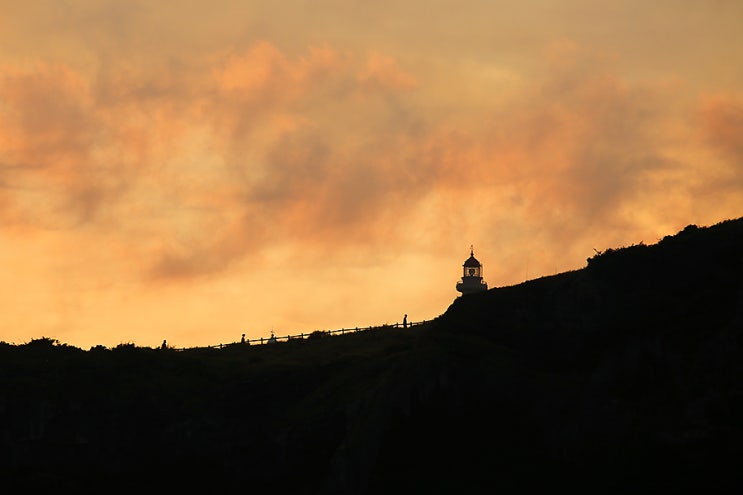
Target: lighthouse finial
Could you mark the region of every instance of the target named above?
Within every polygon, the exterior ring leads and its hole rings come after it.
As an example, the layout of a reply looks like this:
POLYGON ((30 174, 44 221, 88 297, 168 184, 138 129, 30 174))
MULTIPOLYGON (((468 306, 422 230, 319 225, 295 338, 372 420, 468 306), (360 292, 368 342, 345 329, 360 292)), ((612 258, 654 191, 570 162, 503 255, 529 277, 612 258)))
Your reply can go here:
POLYGON ((471 256, 474 256, 473 251, 473 245, 469 246, 471 247, 471 256))

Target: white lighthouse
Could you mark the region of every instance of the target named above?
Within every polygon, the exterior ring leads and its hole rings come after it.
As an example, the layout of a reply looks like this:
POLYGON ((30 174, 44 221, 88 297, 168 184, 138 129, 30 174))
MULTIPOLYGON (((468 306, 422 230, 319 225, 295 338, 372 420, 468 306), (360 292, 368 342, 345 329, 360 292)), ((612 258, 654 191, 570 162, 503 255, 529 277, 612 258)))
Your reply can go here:
POLYGON ((487 284, 482 277, 482 265, 474 256, 472 245, 471 248, 470 257, 463 263, 463 274, 462 279, 456 286, 456 290, 460 292, 464 295, 487 290, 487 284))

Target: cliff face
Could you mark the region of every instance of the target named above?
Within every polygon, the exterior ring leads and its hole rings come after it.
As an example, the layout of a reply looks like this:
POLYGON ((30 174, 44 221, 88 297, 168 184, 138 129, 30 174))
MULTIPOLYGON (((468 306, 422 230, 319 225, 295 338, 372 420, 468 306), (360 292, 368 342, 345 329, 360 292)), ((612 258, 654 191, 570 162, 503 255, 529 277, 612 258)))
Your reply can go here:
POLYGON ((606 493, 687 491, 692 488, 719 491, 723 485, 740 487, 739 471, 743 448, 743 218, 706 228, 691 227, 650 247, 642 245, 607 251, 590 259, 584 269, 459 298, 430 325, 406 329, 383 328, 342 336, 297 340, 270 346, 230 346, 222 350, 196 349, 181 352, 124 346, 84 351, 42 338, 20 346, 0 345, 0 490, 64 488, 118 491, 147 488, 306 493, 384 493, 404 491, 444 493, 491 493, 503 489, 552 489, 555 485, 606 493))

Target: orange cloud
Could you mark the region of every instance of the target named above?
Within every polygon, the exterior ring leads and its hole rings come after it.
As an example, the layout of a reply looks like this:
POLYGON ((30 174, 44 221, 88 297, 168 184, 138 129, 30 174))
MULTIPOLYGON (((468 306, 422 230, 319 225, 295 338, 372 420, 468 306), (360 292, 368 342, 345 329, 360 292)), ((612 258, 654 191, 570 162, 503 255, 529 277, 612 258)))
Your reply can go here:
MULTIPOLYGON (((5 210, 33 212, 37 221, 58 223, 61 210, 69 227, 101 217, 95 228, 116 225, 123 232, 138 232, 121 242, 138 244, 150 277, 179 279, 220 273, 246 257, 255 256, 269 243, 299 242, 319 252, 405 240, 420 211, 436 195, 449 195, 443 215, 466 218, 472 197, 493 207, 476 213, 481 226, 539 222, 541 236, 565 239, 596 225, 627 223, 627 211, 654 194, 651 188, 663 173, 686 165, 667 159, 665 104, 674 96, 651 84, 630 84, 611 74, 596 56, 570 42, 550 50, 545 67, 507 99, 491 103, 487 121, 442 113, 419 104, 426 98, 425 88, 391 57, 372 51, 368 58, 342 53, 325 44, 294 57, 263 40, 242 51, 219 52, 200 58, 200 63, 174 64, 158 71, 126 63, 89 80, 66 66, 40 65, 32 71, 9 72, 0 87, 5 103, 3 144, 6 168, 23 163, 25 172, 6 176, 4 183, 38 188, 46 199, 55 198, 48 208, 32 208, 34 193, 4 193, 5 210), (156 231, 161 241, 143 240, 156 231), (136 215, 136 226, 124 216, 136 215)), ((709 128, 730 129, 730 116, 721 112, 712 104, 709 128)))
POLYGON ((732 161, 732 165, 743 171, 743 96, 736 94, 717 94, 711 96, 707 96, 703 99, 701 107, 704 128, 703 126, 704 139, 716 150, 732 161))
POLYGON ((385 86, 400 89, 405 89, 414 88, 417 84, 416 78, 401 69, 394 58, 382 54, 377 52, 372 52, 369 57, 365 67, 359 71, 358 78, 365 86, 376 85, 385 86))
POLYGON ((221 161, 213 188, 222 194, 204 207, 235 212, 233 220, 208 226, 210 237, 161 246, 151 273, 159 277, 201 275, 222 271, 233 262, 254 253, 267 242, 300 242, 320 246, 368 243, 379 229, 390 230, 386 222, 392 216, 403 218, 398 207, 401 196, 412 203, 427 182, 411 157, 418 145, 406 135, 409 122, 399 118, 405 104, 388 97, 408 88, 391 58, 374 55, 369 61, 341 55, 327 46, 310 49, 305 56, 290 58, 267 42, 259 42, 242 54, 231 53, 207 58, 217 68, 210 72, 214 86, 196 98, 210 127, 211 153, 221 161), (369 87, 371 77, 381 81, 369 87), (369 96, 358 100, 360 94, 369 96))
POLYGON ((0 111, 0 125, 4 130, 1 153, 6 189, 6 201, 13 201, 18 221, 28 220, 40 222, 48 226, 67 226, 88 219, 100 207, 103 195, 112 193, 118 186, 115 180, 100 173, 101 168, 94 161, 100 121, 96 115, 88 84, 77 73, 62 65, 40 64, 31 71, 21 71, 6 67, 0 80, 0 95, 4 103, 0 111))

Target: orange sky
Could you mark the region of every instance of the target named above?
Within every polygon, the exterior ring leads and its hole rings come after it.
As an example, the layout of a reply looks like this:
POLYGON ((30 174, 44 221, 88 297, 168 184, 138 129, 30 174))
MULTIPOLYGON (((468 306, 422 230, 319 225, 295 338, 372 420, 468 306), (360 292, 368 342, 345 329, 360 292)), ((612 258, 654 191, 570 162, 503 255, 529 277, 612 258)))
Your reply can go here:
POLYGON ((19 344, 44 335, 78 347, 119 344, 197 346, 264 336, 387 323, 434 318, 458 296, 454 288, 472 243, 491 288, 581 267, 594 251, 642 242, 649 244, 690 224, 707 225, 743 215, 743 3, 732 0, 654 2, 538 1, 226 1, 0 0, 0 262, 2 266, 0 340, 19 344))

